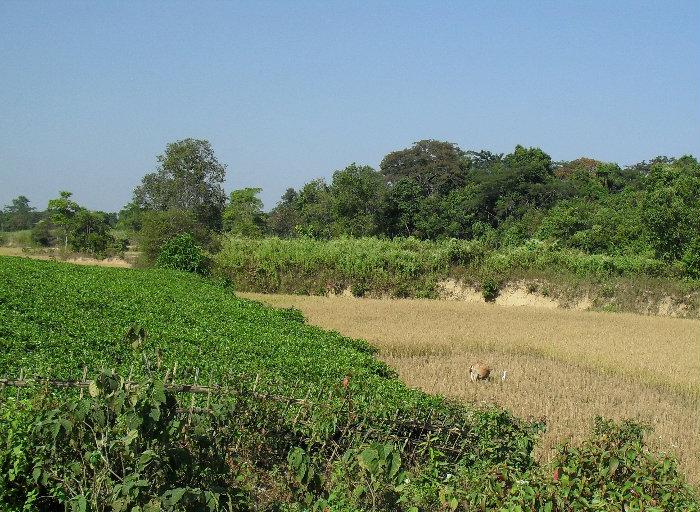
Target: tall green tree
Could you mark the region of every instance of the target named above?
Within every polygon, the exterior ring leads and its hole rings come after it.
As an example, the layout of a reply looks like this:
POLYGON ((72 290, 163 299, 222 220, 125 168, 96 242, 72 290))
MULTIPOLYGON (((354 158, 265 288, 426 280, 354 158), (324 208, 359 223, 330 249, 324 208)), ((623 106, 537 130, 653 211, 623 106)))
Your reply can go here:
POLYGON ((300 218, 300 222, 296 227, 298 234, 315 238, 325 239, 330 238, 333 234, 332 196, 329 187, 323 179, 316 179, 304 185, 300 191, 295 202, 300 218))
POLYGON ((92 212, 82 207, 71 199, 72 193, 68 191, 61 191, 59 197, 49 201, 47 210, 52 223, 59 228, 63 239, 65 250, 69 246, 76 251, 85 251, 95 255, 104 255, 110 247, 117 249, 114 238, 110 232, 111 227, 107 215, 103 212, 92 212))
POLYGON ((218 161, 211 146, 208 141, 188 138, 167 145, 165 153, 158 156, 159 165, 155 171, 144 176, 141 184, 135 189, 133 202, 144 210, 165 211, 170 210, 191 211, 200 223, 209 228, 217 230, 221 228, 222 213, 227 199, 222 186, 226 175, 226 166, 218 161))
POLYGON ((412 180, 419 185, 426 196, 434 193, 442 195, 465 184, 468 164, 465 154, 456 144, 429 139, 415 142, 412 147, 392 152, 385 156, 380 165, 381 173, 389 184, 395 184, 402 180, 412 180))
POLYGON ((258 195, 262 190, 261 188, 245 188, 231 191, 229 202, 223 213, 223 226, 224 230, 239 235, 249 237, 260 237, 265 234, 266 226, 266 217, 262 210, 263 204, 258 195))
POLYGON ((82 208, 75 202, 71 198, 73 192, 65 191, 60 191, 59 197, 49 201, 47 210, 53 224, 58 227, 61 232, 64 243, 64 249, 67 250, 72 223, 73 219, 82 208))
POLYGON ((478 209, 480 221, 485 222, 495 227, 510 217, 520 218, 527 212, 533 208, 548 207, 556 201, 556 191, 553 165, 550 157, 539 148, 528 148, 518 145, 514 151, 488 169, 470 176, 470 182, 478 185, 479 191, 478 209))
POLYGON ((409 178, 407 179, 401 179, 396 183, 391 185, 386 194, 383 203, 382 220, 383 232, 389 236, 411 236, 416 234, 416 226, 419 221, 420 203, 424 196, 422 187, 414 180, 409 178))
POLYGON ((72 249, 79 251, 85 251, 95 255, 105 255, 109 247, 114 245, 115 240, 110 231, 111 227, 107 215, 103 212, 95 212, 84 209, 79 209, 70 222, 69 243, 72 249))
POLYGON ((504 159, 505 165, 517 172, 523 182, 532 183, 546 183, 554 174, 554 170, 551 157, 539 148, 526 148, 518 144, 512 153, 507 155, 504 159))
POLYGON ((335 232, 355 236, 370 236, 378 233, 378 216, 384 191, 386 186, 381 174, 369 166, 361 166, 354 163, 344 169, 336 171, 333 175, 330 191, 332 198, 333 215, 335 219, 335 232))
POLYGON ((31 228, 35 222, 35 208, 30 206, 30 201, 25 195, 21 195, 11 200, 13 201, 3 209, 2 223, 1 230, 8 231, 23 230, 31 228))
POLYGON ((269 231, 275 235, 281 237, 294 237, 297 233, 296 228, 301 222, 301 218, 297 202, 299 194, 294 188, 288 188, 282 196, 280 201, 271 211, 267 219, 269 231))
MULTIPOLYGON (((700 240, 700 165, 696 159, 690 156, 685 156, 671 163, 658 162, 652 165, 646 181, 647 186, 643 201, 643 221, 650 233, 652 244, 658 256, 668 260, 679 260, 696 246, 696 241, 700 240)), ((691 262, 691 255, 687 255, 686 260, 691 262)))

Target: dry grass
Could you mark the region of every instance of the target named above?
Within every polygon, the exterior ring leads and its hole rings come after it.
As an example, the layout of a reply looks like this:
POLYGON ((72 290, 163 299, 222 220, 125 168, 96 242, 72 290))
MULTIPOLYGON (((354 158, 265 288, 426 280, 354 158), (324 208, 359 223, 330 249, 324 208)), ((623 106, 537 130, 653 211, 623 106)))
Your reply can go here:
POLYGON ((134 265, 128 259, 113 257, 102 259, 98 259, 71 253, 64 255, 60 250, 52 249, 27 249, 19 247, 0 247, 0 256, 11 256, 26 257, 32 259, 59 261, 76 264, 83 265, 124 268, 130 268, 134 265))
POLYGON ((241 294, 277 306, 295 306, 303 311, 309 322, 351 336, 367 339, 380 349, 380 357, 394 368, 408 385, 474 403, 498 403, 522 417, 547 418, 548 429, 540 448, 540 455, 546 460, 556 443, 568 439, 579 440, 589 431, 595 414, 615 418, 635 418, 655 427, 649 441, 654 449, 675 453, 684 471, 695 485, 700 485, 700 321, 645 316, 488 305, 426 300, 391 300, 248 294, 241 294), (476 384, 468 382, 468 366, 478 359, 493 366, 497 373, 508 370, 507 380, 476 384))

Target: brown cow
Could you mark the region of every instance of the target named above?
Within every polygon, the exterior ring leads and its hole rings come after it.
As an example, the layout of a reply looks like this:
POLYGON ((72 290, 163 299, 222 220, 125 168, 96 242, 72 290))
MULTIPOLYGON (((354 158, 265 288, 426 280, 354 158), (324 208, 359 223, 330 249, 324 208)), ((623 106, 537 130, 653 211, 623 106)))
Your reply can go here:
POLYGON ((474 382, 482 380, 486 380, 489 378, 491 371, 490 367, 482 363, 476 363, 470 367, 469 371, 469 375, 471 382, 474 382))

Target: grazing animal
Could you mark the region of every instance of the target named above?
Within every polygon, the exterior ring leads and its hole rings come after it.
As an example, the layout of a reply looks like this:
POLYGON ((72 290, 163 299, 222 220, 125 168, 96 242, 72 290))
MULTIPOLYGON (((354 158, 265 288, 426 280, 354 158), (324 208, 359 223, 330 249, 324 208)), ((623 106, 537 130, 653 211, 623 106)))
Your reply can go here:
POLYGON ((471 382, 475 382, 481 380, 487 380, 489 377, 491 372, 491 368, 486 365, 482 363, 476 363, 470 367, 469 371, 469 375, 471 382))

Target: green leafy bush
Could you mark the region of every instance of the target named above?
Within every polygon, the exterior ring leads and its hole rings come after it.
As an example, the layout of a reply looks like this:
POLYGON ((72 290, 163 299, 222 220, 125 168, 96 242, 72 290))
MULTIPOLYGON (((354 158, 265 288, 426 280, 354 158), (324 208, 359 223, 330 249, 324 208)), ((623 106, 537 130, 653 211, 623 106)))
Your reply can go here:
POLYGON ((74 398, 57 405, 49 394, 37 394, 33 400, 11 410, 9 431, 1 433, 12 450, 0 451, 0 467, 6 478, 0 477, 0 502, 7 511, 29 510, 33 505, 42 510, 64 509, 118 512, 136 510, 152 511, 213 510, 241 509, 250 505, 250 497, 235 476, 226 471, 226 444, 232 440, 218 432, 210 437, 200 434, 204 427, 216 429, 218 417, 191 416, 185 421, 178 413, 176 396, 167 390, 162 380, 145 381, 127 390, 117 375, 105 371, 91 384, 89 398, 74 398))
POLYGON ((57 240, 53 233, 54 227, 49 219, 44 219, 35 224, 31 231, 31 239, 33 244, 42 247, 49 247, 55 244, 57 240))
POLYGON ((683 265, 683 271, 686 276, 692 279, 700 279, 700 238, 695 238, 688 246, 681 260, 681 264, 683 265))
POLYGON ((76 251, 89 253, 97 257, 105 257, 111 252, 119 252, 120 246, 111 233, 111 228, 105 214, 100 212, 93 212, 83 209, 81 209, 74 214, 69 223, 67 233, 69 246, 76 251))
POLYGON ((596 417, 592 435, 579 446, 567 444, 560 448, 552 463, 513 480, 513 486, 507 491, 506 506, 549 511, 590 510, 638 510, 661 511, 671 510, 698 511, 700 507, 695 493, 678 471, 675 460, 666 455, 650 454, 644 442, 645 427, 631 421, 616 422, 596 417))
POLYGON ((168 241, 163 245, 156 261, 156 266, 160 268, 166 268, 185 271, 205 275, 209 273, 210 267, 210 262, 202 247, 198 245, 196 241, 192 235, 185 233, 176 236, 168 241))
POLYGON ((167 211, 147 211, 140 214, 141 229, 138 234, 139 248, 147 264, 154 264, 166 242, 179 235, 187 233, 193 236, 199 245, 206 246, 210 241, 210 234, 206 227, 199 223, 194 213, 188 211, 171 210, 167 211))
POLYGON ((498 282, 495 278, 491 277, 487 277, 482 281, 481 286, 481 290, 483 298, 487 302, 494 302, 498 296, 500 286, 498 282))

